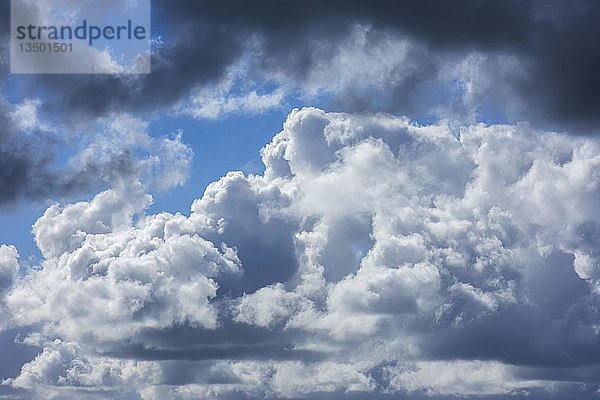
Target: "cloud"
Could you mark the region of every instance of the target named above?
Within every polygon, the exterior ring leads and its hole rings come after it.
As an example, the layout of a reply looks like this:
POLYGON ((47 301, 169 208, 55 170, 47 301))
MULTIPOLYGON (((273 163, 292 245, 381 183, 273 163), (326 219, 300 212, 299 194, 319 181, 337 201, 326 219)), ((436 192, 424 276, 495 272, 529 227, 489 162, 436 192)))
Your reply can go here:
MULTIPOLYGON (((277 82, 293 96, 300 92, 325 93, 334 86, 342 85, 340 91, 331 93, 331 108, 347 111, 389 111, 419 117, 443 107, 449 115, 476 111, 490 119, 529 120, 543 127, 555 126, 583 133, 595 133, 596 111, 600 99, 596 75, 598 47, 591 38, 598 36, 598 5, 591 1, 581 1, 575 6, 561 0, 528 2, 467 0, 452 4, 437 0, 427 0, 418 4, 389 1, 370 2, 329 0, 316 2, 290 1, 279 4, 263 1, 248 3, 233 0, 218 5, 206 1, 154 2, 155 36, 163 38, 154 49, 151 74, 134 77, 114 75, 66 75, 23 78, 32 89, 43 87, 48 94, 60 93, 61 97, 47 104, 51 109, 66 113, 72 118, 120 111, 135 112, 203 100, 233 68, 241 67, 249 82, 266 77, 277 82), (461 103, 477 98, 475 110, 461 103)), ((242 107, 259 111, 279 100, 280 92, 255 92, 251 89, 239 96, 219 94, 220 101, 203 102, 191 113, 202 118, 242 107)))
MULTIPOLYGON (((241 94, 233 94, 235 84, 242 84, 246 83, 244 78, 236 75, 233 71, 226 75, 217 85, 209 85, 197 88, 191 94, 189 101, 183 101, 178 106, 177 104, 175 113, 181 115, 189 115, 196 119, 213 119, 222 118, 232 114, 260 114, 275 109, 281 108, 287 91, 280 87, 268 93, 259 93, 255 90, 245 89, 241 94)), ((240 66, 236 66, 237 73, 241 72, 240 66)))
MULTIPOLYGON (((19 254, 13 246, 0 245, 0 329, 40 354, 15 366, 20 372, 2 382, 0 394, 28 398, 363 398, 596 398, 598 391, 600 258, 598 236, 600 144, 595 137, 568 136, 572 133, 595 134, 598 109, 597 68, 598 5, 592 2, 496 1, 353 2, 332 0, 315 2, 155 2, 155 43, 152 74, 141 76, 97 75, 23 76, 9 89, 29 94, 18 103, 0 101, 0 204, 52 197, 63 202, 51 205, 32 228, 43 259, 35 268, 19 268, 19 254), (254 114, 280 108, 291 98, 353 113, 329 113, 313 108, 291 111, 282 130, 261 152, 266 171, 258 176, 233 171, 209 185, 187 214, 147 214, 153 192, 185 183, 193 154, 178 133, 160 139, 149 135, 145 118, 154 111, 212 119, 234 114, 254 114), (67 196, 101 191, 88 201, 65 204, 67 196), (55 159, 62 145, 77 145, 64 164, 55 159), (547 127, 567 128, 567 134, 544 131, 547 127), (483 124, 479 121, 510 121, 506 124, 483 124)), ((0 75, 7 76, 7 48, 1 48, 0 75)))
POLYGON ((155 190, 164 190, 181 185, 187 181, 193 152, 182 140, 181 134, 159 138, 150 136, 147 132, 147 123, 128 114, 115 114, 74 126, 58 123, 46 113, 41 113, 43 105, 41 100, 26 99, 18 104, 12 104, 0 99, 0 171, 0 206, 10 205, 23 199, 38 201, 44 201, 50 198, 59 199, 91 192, 123 180, 135 180, 140 176, 155 190), (70 148, 65 152, 64 147, 70 148))
POLYGON ((165 215, 149 220, 144 227, 132 228, 130 219, 148 205, 152 198, 142 193, 140 184, 133 187, 126 187, 101 193, 91 202, 76 203, 62 209, 57 206, 51 206, 33 227, 36 242, 48 262, 39 273, 32 274, 23 280, 21 290, 15 289, 9 301, 18 312, 15 316, 18 324, 27 325, 44 321, 51 314, 61 336, 75 338, 91 335, 101 341, 122 340, 146 328, 159 329, 178 324, 214 328, 217 322, 216 309, 207 301, 216 295, 217 286, 211 278, 223 273, 236 274, 239 262, 234 251, 224 245, 218 248, 198 236, 167 231, 162 240, 154 240, 154 244, 139 242, 146 235, 150 240, 166 221, 165 215), (32 298, 30 290, 38 294, 32 298))
POLYGON ((28 333, 23 342, 41 347, 40 354, 4 385, 35 399, 82 390, 92 398, 105 396, 133 398, 319 398, 356 396, 426 398, 511 396, 537 398, 589 397, 597 389, 599 294, 597 240, 599 140, 534 130, 526 125, 471 125, 458 128, 446 123, 418 125, 406 118, 383 114, 327 113, 314 107, 291 111, 282 129, 261 152, 266 171, 259 176, 232 172, 209 185, 203 195, 192 203, 190 214, 145 214, 151 199, 142 184, 116 186, 84 202, 51 206, 34 225, 33 233, 44 258, 37 269, 15 276, 16 250, 2 246, 2 265, 10 271, 4 298, 11 326, 28 333))
POLYGON ((103 396, 107 395, 113 398, 126 399, 136 395, 134 390, 129 391, 115 390, 124 386, 130 386, 135 387, 135 383, 143 380, 154 379, 158 381, 159 372, 154 364, 150 362, 118 361, 103 357, 97 357, 89 358, 82 354, 78 345, 56 339, 31 361, 23 366, 21 373, 16 379, 3 382, 19 389, 30 389, 36 396, 52 398, 56 398, 66 394, 80 398, 85 398, 97 395, 103 396))

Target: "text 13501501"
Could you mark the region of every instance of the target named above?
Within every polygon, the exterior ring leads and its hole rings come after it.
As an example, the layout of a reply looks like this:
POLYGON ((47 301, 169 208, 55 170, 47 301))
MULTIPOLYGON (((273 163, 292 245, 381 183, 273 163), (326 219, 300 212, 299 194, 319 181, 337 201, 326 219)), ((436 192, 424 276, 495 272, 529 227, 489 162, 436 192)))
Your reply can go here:
POLYGON ((34 42, 29 42, 25 43, 20 43, 19 46, 21 52, 30 53, 63 53, 72 52, 72 43, 56 43, 34 42))

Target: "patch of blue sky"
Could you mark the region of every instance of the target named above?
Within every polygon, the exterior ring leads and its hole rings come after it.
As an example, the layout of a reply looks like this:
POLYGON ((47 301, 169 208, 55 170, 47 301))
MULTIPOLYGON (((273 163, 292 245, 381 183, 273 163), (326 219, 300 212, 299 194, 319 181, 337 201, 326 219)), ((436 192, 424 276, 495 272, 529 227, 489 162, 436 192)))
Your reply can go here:
POLYGON ((184 185, 162 193, 153 193, 154 202, 148 212, 159 212, 163 211, 187 213, 194 199, 200 197, 208 184, 219 179, 229 171, 238 170, 248 173, 260 173, 264 170, 260 158, 260 149, 269 142, 274 135, 282 129, 282 125, 289 110, 273 110, 264 114, 256 115, 237 115, 226 118, 213 120, 197 120, 190 117, 162 117, 152 122, 149 127, 149 131, 152 136, 162 136, 180 130, 182 134, 182 140, 192 148, 194 155, 188 182, 184 185))
POLYGON ((39 203, 23 200, 17 202, 0 208, 0 244, 14 245, 17 249, 22 261, 30 261, 34 262, 41 259, 41 253, 35 244, 31 229, 38 217, 42 215, 46 208, 46 204, 38 202, 39 203))

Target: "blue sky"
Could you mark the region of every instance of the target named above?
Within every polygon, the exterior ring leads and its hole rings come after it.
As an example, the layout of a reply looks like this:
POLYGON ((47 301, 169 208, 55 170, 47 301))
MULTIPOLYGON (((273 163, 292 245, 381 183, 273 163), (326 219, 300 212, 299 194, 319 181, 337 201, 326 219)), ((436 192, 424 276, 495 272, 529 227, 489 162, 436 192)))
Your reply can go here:
POLYGON ((288 111, 276 110, 263 115, 259 118, 251 116, 235 116, 213 121, 197 121, 193 119, 184 117, 174 118, 163 118, 151 123, 150 132, 160 137, 167 132, 175 132, 179 130, 183 131, 183 140, 190 145, 194 152, 194 160, 191 167, 189 182, 180 188, 161 194, 156 195, 155 202, 150 211, 188 212, 191 201, 204 191, 205 186, 223 176, 229 171, 238 170, 247 173, 261 173, 264 168, 260 160, 260 149, 269 142, 273 135, 282 129, 282 123, 288 111))

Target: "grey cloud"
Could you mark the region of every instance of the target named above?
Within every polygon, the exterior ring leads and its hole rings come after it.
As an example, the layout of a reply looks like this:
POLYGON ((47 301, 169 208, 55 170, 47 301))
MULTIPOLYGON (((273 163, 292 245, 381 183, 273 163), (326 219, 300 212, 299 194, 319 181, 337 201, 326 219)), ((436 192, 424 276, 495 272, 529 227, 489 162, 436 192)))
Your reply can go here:
MULTIPOLYGON (((153 56, 153 74, 136 78, 115 76, 44 76, 30 80, 61 94, 50 106, 53 110, 57 105, 73 119, 80 113, 96 115, 115 110, 130 111, 149 110, 173 104, 190 94, 190 89, 218 81, 228 69, 248 53, 258 52, 249 67, 269 76, 278 74, 302 86, 311 85, 311 72, 332 59, 358 23, 369 27, 373 42, 380 42, 382 34, 410 40, 419 56, 411 60, 415 70, 398 81, 385 84, 386 90, 353 92, 350 86, 334 96, 332 107, 352 111, 368 110, 372 111, 385 110, 419 115, 432 107, 451 104, 453 96, 460 94, 450 92, 453 79, 440 80, 440 71, 447 63, 474 53, 494 60, 498 55, 515 58, 519 64, 501 74, 494 70, 494 62, 481 68, 480 73, 486 76, 492 89, 482 93, 478 103, 493 103, 512 120, 525 119, 588 133, 595 133, 596 113, 600 100, 596 71, 599 67, 597 42, 589 39, 598 36, 598 26, 595 22, 600 12, 596 3, 591 1, 566 2, 559 0, 547 2, 493 1, 468 0, 452 3, 436 0, 420 2, 392 1, 353 2, 329 0, 323 1, 250 2, 228 1, 219 3, 190 1, 154 3, 154 24, 157 33, 165 36, 166 44, 156 50, 153 56), (414 100, 415 96, 429 98, 426 102, 414 100)), ((410 61, 399 60, 399 67, 410 61)))
POLYGON ((39 112, 43 105, 27 100, 14 106, 1 99, 0 107, 0 206, 7 206, 21 200, 45 201, 49 199, 64 199, 74 195, 79 195, 125 180, 134 180, 141 176, 156 190, 164 190, 186 182, 193 153, 182 141, 180 135, 173 138, 152 138, 142 131, 146 128, 143 123, 127 116, 112 116, 78 126, 84 133, 71 131, 73 127, 62 125, 52 128, 45 124, 44 116, 39 112), (72 146, 77 149, 71 152, 67 161, 58 160, 61 147, 72 146), (150 152, 153 157, 143 157, 143 152, 150 152), (91 127, 97 122, 99 127, 91 127))
MULTIPOLYGON (((43 199, 48 195, 57 193, 64 195, 71 193, 79 193, 92 186, 103 168, 92 161, 78 171, 70 171, 66 169, 53 172, 50 166, 53 160, 53 154, 57 144, 44 132, 37 130, 28 134, 19 130, 9 116, 10 111, 6 103, 2 101, 0 115, 0 204, 5 205, 21 198, 43 199)), ((112 170, 116 173, 127 169, 127 159, 116 159, 109 163, 108 170, 112 170)))
POLYGON ((117 353, 107 353, 104 355, 122 358, 125 356, 140 360, 186 360, 190 361, 205 360, 229 360, 233 358, 239 360, 252 359, 259 360, 263 359, 274 360, 293 360, 297 359, 305 361, 311 361, 323 359, 323 355, 317 352, 313 352, 304 350, 293 350, 290 345, 283 347, 275 345, 254 345, 241 347, 231 346, 223 348, 213 347, 177 350, 157 349, 147 349, 134 346, 120 348, 117 353))
MULTIPOLYGON (((6 304, 6 299, 17 277, 19 270, 18 260, 19 256, 15 246, 0 245, 0 332, 5 329, 10 325, 11 317, 6 304)), ((9 344, 8 349, 12 348, 9 344)))
MULTIPOLYGON (((69 168, 51 172, 49 142, 35 143, 9 117, 11 106, 3 102, 0 127, 0 186, 8 201, 90 189, 90 176, 100 177, 91 186, 113 185, 86 202, 51 206, 33 228, 43 259, 39 267, 19 276, 16 250, 0 248, 0 323, 31 332, 23 341, 40 350, 0 387, 0 394, 25 398, 69 397, 94 398, 365 398, 594 398, 598 396, 600 255, 598 251, 599 139, 541 132, 524 125, 412 124, 409 119, 385 114, 335 114, 312 108, 292 111, 279 134, 262 150, 265 174, 248 176, 233 171, 214 183, 192 205, 190 214, 144 214, 152 199, 135 179, 150 176, 154 190, 185 180, 188 164, 192 153, 178 138, 161 141, 148 138, 140 121, 124 116, 112 128, 123 141, 116 144, 102 135, 73 158, 69 168), (148 152, 164 154, 162 165, 132 156, 141 140, 148 152)), ((251 51, 250 73, 279 76, 309 92, 333 94, 332 107, 362 111, 405 111, 413 115, 434 108, 430 97, 459 97, 449 110, 470 113, 485 100, 502 106, 509 116, 593 133, 599 96, 595 76, 598 5, 592 2, 493 1, 356 2, 332 1, 155 3, 155 15, 168 43, 154 53, 154 74, 130 79, 119 76, 26 76, 23 80, 50 90, 48 102, 39 106, 44 112, 59 111, 74 122, 119 110, 150 111, 177 103, 196 87, 217 81, 251 51), (371 53, 382 67, 338 71, 371 53), (456 76, 466 93, 444 92, 456 76), (370 82, 369 71, 381 74, 370 82), (343 81, 345 72, 356 87, 343 81)))
MULTIPOLYGON (((600 103, 599 81, 595 72, 599 66, 597 42, 589 39, 598 36, 599 29, 596 21, 600 13, 597 3, 589 1, 565 2, 560 0, 547 2, 491 1, 466 0, 456 3, 434 0, 420 2, 392 1, 293 1, 274 4, 268 1, 244 2, 234 1, 218 2, 183 2, 163 7, 180 20, 197 20, 200 26, 214 24, 242 37, 257 32, 263 37, 266 69, 282 70, 293 76, 306 76, 317 64, 325 62, 356 22, 371 25, 377 30, 389 30, 401 33, 423 44, 430 50, 417 66, 422 71, 397 88, 402 97, 411 97, 419 80, 430 80, 435 77, 435 62, 433 71, 427 71, 433 57, 450 53, 463 54, 475 51, 487 54, 514 54, 523 61, 524 73, 516 71, 509 84, 527 109, 526 113, 517 117, 530 119, 537 117, 579 128, 594 128, 589 124, 597 122, 595 111, 600 103)), ((396 110, 407 111, 395 98, 396 110)))

